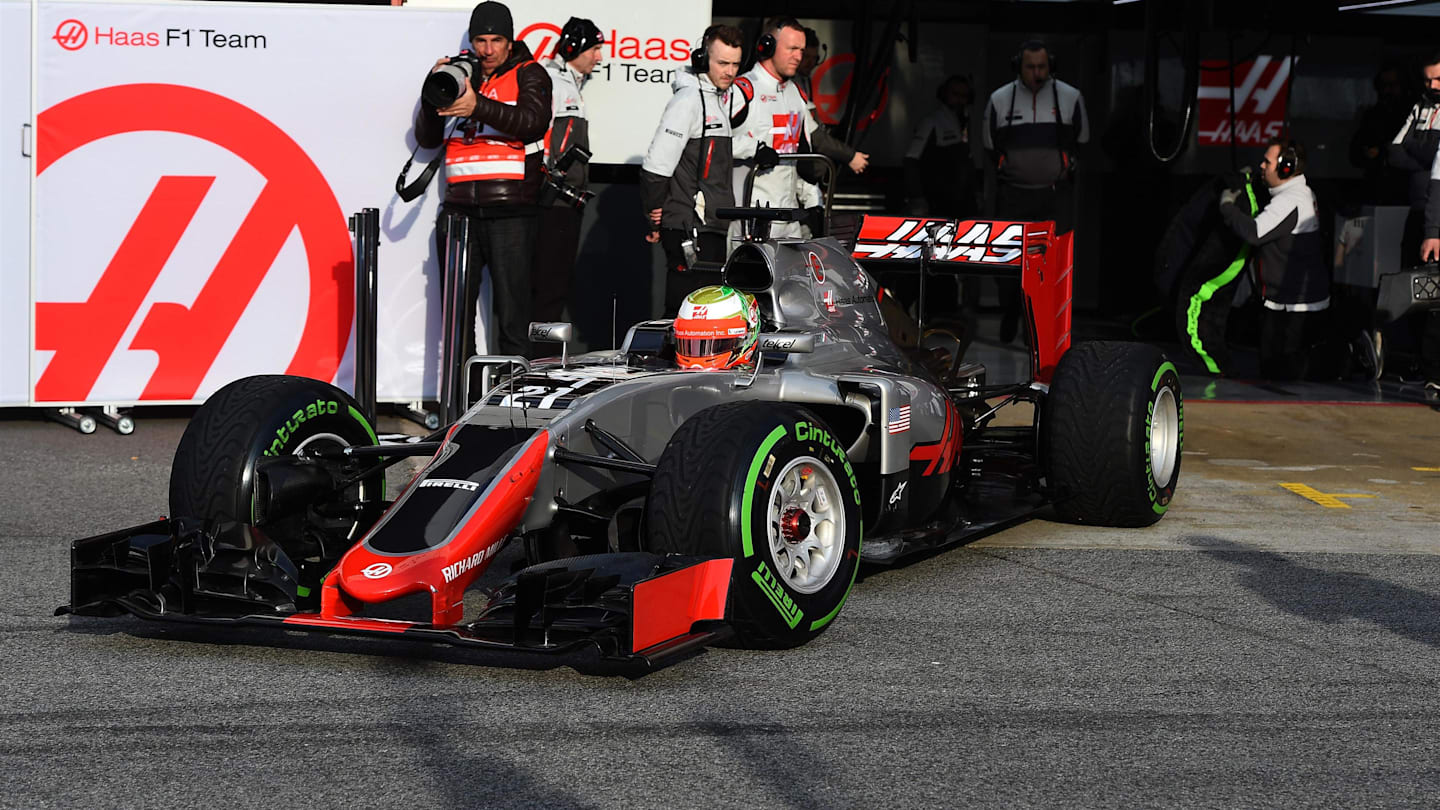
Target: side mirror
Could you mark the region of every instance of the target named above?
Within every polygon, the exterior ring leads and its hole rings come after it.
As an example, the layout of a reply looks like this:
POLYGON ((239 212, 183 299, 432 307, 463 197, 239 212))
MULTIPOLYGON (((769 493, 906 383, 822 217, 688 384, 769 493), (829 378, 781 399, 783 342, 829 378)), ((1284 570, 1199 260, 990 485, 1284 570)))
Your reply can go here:
POLYGON ((762 333, 758 339, 757 351, 771 353, 798 354, 802 353, 806 354, 815 352, 815 333, 762 333))
POLYGON ((572 324, 563 322, 531 322, 529 326, 529 339, 538 342, 555 342, 568 343, 572 335, 572 324))
POLYGON ((572 324, 563 322, 531 322, 529 326, 529 339, 534 342, 558 342, 562 344, 562 367, 567 364, 568 343, 572 336, 572 324))

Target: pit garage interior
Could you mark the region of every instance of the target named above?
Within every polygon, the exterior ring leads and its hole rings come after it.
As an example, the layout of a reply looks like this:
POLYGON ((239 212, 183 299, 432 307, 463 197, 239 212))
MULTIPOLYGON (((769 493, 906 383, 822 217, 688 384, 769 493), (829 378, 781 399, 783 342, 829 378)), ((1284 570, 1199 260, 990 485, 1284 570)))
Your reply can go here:
MULTIPOLYGON (((1179 268, 1165 241, 1186 201, 1226 174, 1258 163, 1267 136, 1287 132, 1308 148, 1306 178, 1316 193, 1328 238, 1336 239, 1347 223, 1361 218, 1392 234, 1404 218, 1404 199, 1376 199, 1371 182, 1351 158, 1352 140, 1365 109, 1376 103, 1376 73, 1385 65, 1406 66, 1406 97, 1419 98, 1419 58, 1435 45, 1427 33, 1440 11, 1437 3, 1342 4, 1208 0, 1162 3, 1091 0, 1048 2, 751 2, 715 0, 714 17, 753 33, 766 15, 791 14, 822 32, 822 56, 843 51, 863 55, 816 84, 834 133, 871 155, 871 168, 862 177, 843 170, 835 193, 838 213, 903 212, 908 201, 902 157, 915 123, 934 107, 934 88, 949 75, 971 79, 970 148, 982 210, 995 183, 980 143, 984 106, 991 91, 1014 78, 1010 63, 1022 41, 1041 38, 1057 54, 1057 76, 1082 90, 1090 122, 1090 139, 1077 152, 1074 304, 1076 338, 1133 339, 1165 345, 1186 376, 1188 398, 1288 401, 1425 402, 1415 331, 1404 327, 1387 348, 1386 372, 1378 382, 1363 379, 1348 350, 1332 380, 1274 383, 1258 379, 1258 298, 1241 289, 1227 332, 1233 355, 1222 375, 1210 374, 1194 354, 1182 351, 1177 322, 1179 268), (1258 101, 1238 103, 1237 139, 1229 139, 1228 92, 1233 61, 1237 94, 1255 87, 1279 90, 1260 116, 1258 101)), ((581 339, 601 348, 612 340, 613 324, 634 322, 659 305, 662 273, 631 214, 638 204, 635 166, 597 166, 598 203, 586 219, 571 315, 581 339), (651 297, 616 295, 612 286, 651 290, 651 297)), ((1373 327, 1380 277, 1419 263, 1402 260, 1397 237, 1368 240, 1364 255, 1336 256, 1333 294, 1337 322, 1349 333, 1373 327)), ((1000 309, 994 286, 982 290, 974 349, 993 377, 1022 376, 1028 371, 1024 353, 994 340, 1000 309)))

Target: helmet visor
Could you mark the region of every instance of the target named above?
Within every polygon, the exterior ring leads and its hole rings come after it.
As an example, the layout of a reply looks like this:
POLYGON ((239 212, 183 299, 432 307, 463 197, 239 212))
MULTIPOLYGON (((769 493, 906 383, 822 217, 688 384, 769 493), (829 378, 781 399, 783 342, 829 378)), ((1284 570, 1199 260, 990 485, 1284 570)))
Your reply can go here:
POLYGON ((718 357, 722 359, 727 358, 733 353, 738 351, 744 343, 745 337, 715 337, 689 338, 676 336, 676 353, 678 357, 692 358, 697 359, 718 357))

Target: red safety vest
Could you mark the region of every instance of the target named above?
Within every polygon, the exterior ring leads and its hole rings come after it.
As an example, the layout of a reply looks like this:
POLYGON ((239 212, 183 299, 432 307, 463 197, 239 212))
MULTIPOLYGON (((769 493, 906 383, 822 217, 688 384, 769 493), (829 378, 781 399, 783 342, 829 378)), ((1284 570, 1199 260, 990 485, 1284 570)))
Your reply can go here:
MULTIPOLYGON (((527 155, 543 147, 540 143, 526 145, 521 139, 507 136, 487 126, 477 133, 466 137, 452 137, 447 142, 445 156, 447 183, 454 183, 491 180, 523 180, 525 176, 525 163, 527 155)), ((478 90, 480 94, 495 101, 512 105, 517 104, 519 91, 518 78, 519 70, 531 62, 523 62, 503 74, 485 81, 478 90)))

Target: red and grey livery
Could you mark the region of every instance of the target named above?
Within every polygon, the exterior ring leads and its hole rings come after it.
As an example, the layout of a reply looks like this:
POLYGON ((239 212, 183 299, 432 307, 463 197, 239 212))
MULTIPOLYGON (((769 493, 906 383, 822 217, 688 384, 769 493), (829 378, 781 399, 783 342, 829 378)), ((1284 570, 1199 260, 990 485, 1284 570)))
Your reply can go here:
MULTIPOLYGON (((70 612, 225 625, 252 625, 462 646, 509 659, 641 672, 721 640, 767 648, 795 646, 821 633, 841 613, 861 560, 882 563, 983 536, 1052 504, 1062 518, 1113 525, 1144 525, 1164 514, 1176 485, 1183 421, 1175 369, 1154 349, 1127 344, 1070 344, 1070 246, 1049 224, 869 217, 852 246, 831 238, 750 240, 735 248, 724 267, 724 283, 757 296, 764 326, 753 367, 711 372, 677 370, 668 320, 636 324, 621 349, 531 363, 511 358, 480 358, 498 371, 516 365, 454 424, 420 442, 381 445, 345 393, 323 383, 288 377, 246 378, 219 391, 197 414, 179 447, 172 477, 172 519, 74 542, 70 612), (983 366, 967 360, 965 337, 926 331, 893 307, 867 267, 926 273, 969 272, 1019 275, 1030 311, 1033 376, 1016 384, 988 385, 983 366), (430 458, 393 502, 380 497, 383 469, 409 456, 430 458), (1016 404, 1033 407, 1028 425, 997 426, 995 413, 1016 404), (504 549, 518 567, 508 578, 486 573, 504 549)), ((764 220, 788 215, 773 208, 728 212, 764 220)))

